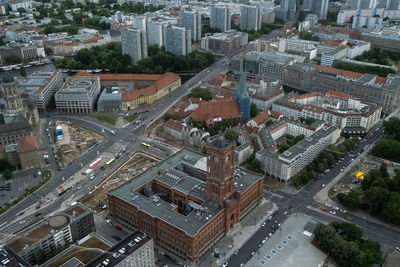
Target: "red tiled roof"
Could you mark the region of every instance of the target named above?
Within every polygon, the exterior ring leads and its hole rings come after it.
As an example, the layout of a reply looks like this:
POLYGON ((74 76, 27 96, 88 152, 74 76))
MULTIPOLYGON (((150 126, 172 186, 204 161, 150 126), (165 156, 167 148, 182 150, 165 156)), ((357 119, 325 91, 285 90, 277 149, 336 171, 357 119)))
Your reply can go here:
POLYGON ((326 96, 339 99, 346 100, 350 99, 352 97, 350 96, 352 95, 341 92, 335 91, 328 91, 326 94, 326 96))
POLYGON ((262 112, 258 115, 252 119, 257 125, 260 125, 266 121, 266 120, 269 116, 269 112, 268 111, 270 110, 266 110, 262 112))
POLYGON ((35 150, 37 149, 37 146, 36 141, 34 136, 33 136, 27 135, 29 136, 24 136, 19 139, 18 146, 18 152, 23 152, 35 150))
POLYGON ((238 104, 236 100, 231 100, 227 101, 218 101, 212 102, 202 101, 197 109, 191 115, 192 119, 200 121, 206 121, 217 117, 221 117, 224 121, 224 119, 231 119, 240 118, 243 116, 240 112, 238 104))
POLYGON ((335 68, 328 67, 322 66, 317 66, 316 68, 318 71, 325 72, 333 74, 354 79, 360 79, 364 74, 351 71, 343 70, 335 68))
POLYGON ((155 93, 159 90, 180 79, 180 76, 173 73, 167 72, 164 74, 92 74, 85 72, 79 72, 74 76, 98 76, 102 80, 119 80, 123 81, 132 80, 150 80, 156 82, 152 85, 135 91, 122 93, 122 101, 127 101, 136 99, 143 96, 151 95, 155 93))
POLYGON ((168 127, 176 129, 180 131, 183 127, 183 124, 179 122, 172 119, 169 119, 169 120, 165 122, 165 126, 169 126, 168 127))
POLYGON ((385 84, 386 84, 387 80, 387 78, 379 76, 377 76, 376 79, 376 83, 385 84))

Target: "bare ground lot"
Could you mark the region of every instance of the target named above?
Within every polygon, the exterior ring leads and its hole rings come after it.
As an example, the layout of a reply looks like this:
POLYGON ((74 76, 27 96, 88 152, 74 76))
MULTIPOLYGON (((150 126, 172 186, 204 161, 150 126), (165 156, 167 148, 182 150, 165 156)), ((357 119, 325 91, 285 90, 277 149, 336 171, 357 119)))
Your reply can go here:
POLYGON ((63 127, 64 140, 61 140, 64 142, 57 142, 58 154, 61 159, 64 163, 68 163, 76 159, 77 159, 91 147, 97 143, 101 142, 104 138, 104 136, 88 129, 77 125, 61 121, 56 122, 57 127, 59 125, 63 127), (65 128, 67 132, 64 131, 65 128))
POLYGON ((152 158, 148 157, 141 153, 137 153, 132 157, 119 169, 110 176, 105 179, 96 191, 89 195, 86 195, 79 200, 81 202, 91 209, 99 214, 99 213, 103 212, 102 214, 101 214, 104 218, 108 216, 108 212, 104 212, 103 205, 106 205, 108 209, 108 204, 105 200, 107 197, 107 192, 118 187, 128 181, 135 178, 134 177, 155 164, 159 162, 152 158))

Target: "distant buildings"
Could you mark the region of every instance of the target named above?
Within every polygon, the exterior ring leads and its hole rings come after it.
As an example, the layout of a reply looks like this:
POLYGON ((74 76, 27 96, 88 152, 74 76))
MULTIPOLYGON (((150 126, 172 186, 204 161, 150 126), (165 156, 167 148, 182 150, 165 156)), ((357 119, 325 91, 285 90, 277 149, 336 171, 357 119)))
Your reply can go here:
POLYGON ((309 61, 317 57, 317 48, 319 43, 317 42, 305 40, 297 39, 285 39, 281 38, 279 42, 278 51, 280 52, 284 52, 296 54, 306 57, 309 61))
POLYGON ((98 96, 100 92, 100 78, 95 76, 91 77, 79 77, 75 76, 73 77, 68 77, 66 81, 59 91, 58 90, 55 94, 56 107, 58 112, 70 114, 88 114, 93 112, 98 96))
POLYGON ((165 23, 162 21, 157 21, 149 20, 147 26, 147 31, 148 43, 149 47, 151 45, 157 44, 160 49, 163 45, 164 47, 164 31, 165 23))
POLYGON ((376 47, 381 49, 384 50, 399 51, 400 49, 400 37, 397 37, 389 35, 383 35, 381 31, 381 33, 366 32, 362 32, 361 35, 361 40, 363 40, 371 43, 372 47, 376 47))
POLYGON ((180 26, 185 28, 186 30, 190 30, 191 32, 191 39, 195 42, 200 41, 201 37, 201 14, 195 11, 183 11, 179 13, 179 22, 180 26))
POLYGON ((33 265, 39 264, 44 262, 46 258, 51 258, 60 247, 65 247, 79 240, 95 231, 94 217, 92 211, 83 205, 79 203, 48 219, 44 219, 30 228, 24 230, 24 233, 15 238, 8 243, 7 247, 16 253, 29 263, 33 265))
POLYGON ((305 0, 303 1, 302 10, 311 12, 313 14, 317 15, 318 17, 322 19, 326 19, 327 17, 328 9, 328 5, 329 1, 327 0, 305 0))
POLYGON ((240 9, 240 13, 241 11, 240 18, 240 29, 246 31, 256 30, 260 30, 261 28, 261 24, 262 20, 260 7, 256 6, 241 5, 240 9))
POLYGON ((228 7, 226 6, 220 6, 212 5, 210 11, 210 28, 219 30, 223 32, 231 29, 231 15, 228 7))
POLYGON ((352 28, 357 31, 362 31, 363 29, 367 29, 372 30, 377 28, 381 28, 383 24, 383 18, 379 17, 369 17, 359 16, 355 16, 354 18, 353 16, 352 28))
POLYGON ((121 35, 122 53, 130 56, 132 64, 136 65, 139 60, 143 59, 148 57, 148 52, 147 39, 146 32, 139 29, 133 28, 128 29, 124 29, 121 31, 121 35))
POLYGON ((99 266, 107 260, 107 267, 150 267, 154 266, 155 257, 154 256, 154 250, 153 239, 137 229, 115 245, 85 265, 88 266, 99 266), (118 255, 118 257, 110 257, 110 255, 118 255), (120 254, 122 249, 124 251, 123 255, 120 254))
POLYGON ((212 52, 220 54, 228 55, 234 53, 240 49, 248 44, 248 33, 244 32, 241 32, 233 30, 230 30, 223 33, 217 33, 205 36, 201 40, 201 49, 208 52, 212 52))
POLYGON ((297 6, 296 0, 281 0, 280 7, 281 8, 275 8, 275 17, 283 21, 293 20, 296 18, 296 14, 297 6))
POLYGON ((172 53, 176 55, 186 55, 192 52, 191 43, 191 31, 186 29, 182 27, 170 26, 164 28, 164 35, 165 41, 164 45, 166 51, 172 53))

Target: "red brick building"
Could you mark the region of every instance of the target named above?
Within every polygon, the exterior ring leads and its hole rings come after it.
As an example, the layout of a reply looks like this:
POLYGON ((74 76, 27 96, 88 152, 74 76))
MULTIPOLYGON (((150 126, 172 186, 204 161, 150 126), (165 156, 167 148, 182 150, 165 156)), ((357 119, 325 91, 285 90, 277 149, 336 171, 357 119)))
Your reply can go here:
POLYGON ((209 157, 185 148, 116 189, 109 192, 108 197, 111 215, 115 221, 129 228, 136 228, 153 237, 157 244, 179 256, 194 262, 222 237, 252 209, 261 201, 263 189, 263 178, 259 175, 240 168, 234 168, 233 159, 233 152, 236 146, 220 136, 210 138, 207 148, 209 157))

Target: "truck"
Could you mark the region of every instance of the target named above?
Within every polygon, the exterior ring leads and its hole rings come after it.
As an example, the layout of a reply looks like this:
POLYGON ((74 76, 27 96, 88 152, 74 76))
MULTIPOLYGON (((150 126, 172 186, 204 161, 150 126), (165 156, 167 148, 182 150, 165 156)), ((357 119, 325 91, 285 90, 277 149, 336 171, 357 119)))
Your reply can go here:
POLYGON ((91 169, 87 169, 81 172, 83 175, 87 175, 91 173, 93 170, 91 169))
POLYGON ((66 187, 65 187, 62 185, 60 185, 56 190, 58 195, 60 196, 65 193, 72 188, 70 187, 72 186, 66 187))
POLYGON ((57 126, 56 129, 56 133, 58 141, 59 140, 63 139, 63 133, 62 128, 61 126, 57 126))

